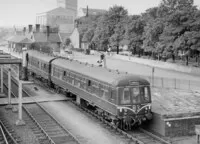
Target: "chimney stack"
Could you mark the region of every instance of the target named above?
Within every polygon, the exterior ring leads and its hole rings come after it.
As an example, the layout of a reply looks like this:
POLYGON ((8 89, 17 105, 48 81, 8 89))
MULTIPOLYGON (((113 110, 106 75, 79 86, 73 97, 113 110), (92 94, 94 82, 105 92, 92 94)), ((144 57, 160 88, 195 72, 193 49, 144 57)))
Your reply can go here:
POLYGON ((29 33, 32 32, 32 25, 28 25, 29 29, 29 33))
POLYGON ((50 26, 46 26, 46 28, 47 40, 47 42, 50 34, 50 26))
POLYGON ((37 33, 40 32, 40 24, 36 24, 36 31, 37 33))
POLYGON ((78 28, 79 24, 78 18, 77 20, 76 18, 74 25, 75 23, 75 28, 78 28))
POLYGON ((87 4, 86 16, 87 18, 89 14, 89 9, 87 4))
POLYGON ((26 27, 24 27, 23 29, 23 33, 25 36, 26 32, 26 27))

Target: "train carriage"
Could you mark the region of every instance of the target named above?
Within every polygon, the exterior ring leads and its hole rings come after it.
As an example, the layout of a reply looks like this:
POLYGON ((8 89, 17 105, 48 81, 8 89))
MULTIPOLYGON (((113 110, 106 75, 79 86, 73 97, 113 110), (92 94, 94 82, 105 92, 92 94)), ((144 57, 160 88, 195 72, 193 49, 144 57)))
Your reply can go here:
POLYGON ((49 79, 49 67, 50 69, 49 61, 55 58, 56 57, 54 57, 50 55, 46 55, 40 52, 33 50, 29 50, 28 53, 29 59, 28 66, 29 72, 33 73, 39 77, 43 78, 47 80, 49 79))
POLYGON ((77 61, 46 55, 38 52, 30 51, 29 58, 29 69, 38 75, 42 77, 50 82, 54 88, 59 89, 73 93, 76 97, 76 102, 81 105, 88 106, 92 106, 98 114, 103 115, 103 117, 112 122, 118 125, 119 122, 123 124, 128 124, 129 126, 133 126, 137 124, 140 124, 144 121, 150 120, 152 116, 151 111, 151 100, 150 83, 146 80, 137 76, 131 74, 123 73, 116 71, 103 68, 88 64, 82 63, 77 61))
POLYGON ((119 73, 118 71, 114 71, 91 65, 87 64, 83 64, 79 62, 70 60, 67 61, 62 59, 57 59, 52 62, 52 81, 58 85, 62 85, 62 88, 67 88, 74 93, 76 93, 78 101, 81 99, 86 100, 91 105, 96 106, 98 110, 103 111, 104 115, 108 116, 108 119, 123 119, 128 116, 134 119, 134 124, 137 120, 138 123, 145 121, 151 117, 150 110, 151 112, 151 105, 150 107, 151 99, 150 86, 148 81, 137 76, 125 73, 119 73))

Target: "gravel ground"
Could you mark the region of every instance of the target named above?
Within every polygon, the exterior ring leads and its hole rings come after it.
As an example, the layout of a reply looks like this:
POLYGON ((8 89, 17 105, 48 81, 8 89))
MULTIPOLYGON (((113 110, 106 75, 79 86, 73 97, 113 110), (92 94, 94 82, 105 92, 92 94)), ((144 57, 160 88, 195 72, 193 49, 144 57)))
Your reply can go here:
POLYGON ((99 124, 99 121, 87 115, 81 111, 75 106, 69 102, 49 102, 47 103, 43 103, 42 105, 46 107, 49 111, 57 120, 63 124, 63 126, 67 128, 72 133, 80 140, 82 144, 131 144, 126 141, 121 136, 117 135, 105 128, 104 128, 102 124, 99 124))
POLYGON ((159 89, 154 88, 152 91, 152 111, 158 113, 162 115, 168 115, 178 117, 175 115, 182 116, 180 115, 185 116, 194 115, 194 113, 197 113, 199 115, 198 113, 200 112, 200 104, 199 106, 200 100, 200 93, 196 93, 189 91, 182 91, 174 89, 159 89))
MULTIPOLYGON (((20 126, 16 126, 15 124, 18 118, 18 113, 11 112, 13 111, 11 110, 6 110, 5 107, 0 107, 0 112, 4 114, 3 115, 5 118, 9 123, 13 129, 21 139, 22 141, 22 143, 20 144, 39 144, 39 141, 38 143, 37 139, 32 131, 29 127, 28 125, 20 126)), ((25 116, 25 113, 23 113, 23 116, 25 116)), ((16 105, 15 106, 16 108, 16 105)))

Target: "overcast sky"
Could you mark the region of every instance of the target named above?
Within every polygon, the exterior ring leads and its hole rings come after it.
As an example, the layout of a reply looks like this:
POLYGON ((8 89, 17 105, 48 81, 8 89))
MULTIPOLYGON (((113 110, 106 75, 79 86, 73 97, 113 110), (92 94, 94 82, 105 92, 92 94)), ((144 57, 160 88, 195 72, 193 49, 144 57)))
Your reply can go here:
MULTIPOLYGON (((17 25, 21 26, 22 25, 35 24, 36 14, 37 13, 43 12, 56 8, 57 4, 57 0, 0 0, 0 26, 5 25, 10 26, 17 25)), ((119 5, 123 6, 128 10, 129 14, 139 14, 143 12, 147 9, 156 6, 158 6, 161 0, 78 0, 78 7, 84 7, 89 6, 89 8, 107 9, 110 7, 114 5, 119 5)), ((200 0, 194 0, 196 6, 197 5, 199 9, 200 7, 200 0)))

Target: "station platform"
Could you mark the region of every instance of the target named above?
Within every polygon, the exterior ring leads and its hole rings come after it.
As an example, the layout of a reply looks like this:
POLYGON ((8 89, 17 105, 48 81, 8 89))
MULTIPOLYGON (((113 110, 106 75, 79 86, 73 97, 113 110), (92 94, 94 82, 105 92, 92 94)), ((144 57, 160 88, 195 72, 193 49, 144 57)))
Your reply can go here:
POLYGON ((195 135, 195 125, 199 125, 200 123, 200 93, 196 92, 188 91, 184 91, 168 89, 158 89, 154 88, 152 92, 152 106, 153 118, 149 125, 148 126, 149 129, 163 136, 168 137, 173 137, 188 136, 195 135))
MULTIPOLYGON (((58 95, 58 94, 47 91, 43 89, 39 86, 35 84, 31 83, 33 84, 24 85, 23 87, 23 91, 24 91, 30 95, 32 97, 24 97, 23 96, 22 101, 24 104, 27 103, 42 102, 59 101, 68 100, 70 99, 62 95, 58 95)), ((4 105, 8 104, 8 99, 6 95, 4 94, 0 94, 0 105, 4 105)), ((18 98, 12 98, 11 101, 12 104, 18 104, 18 98)))

